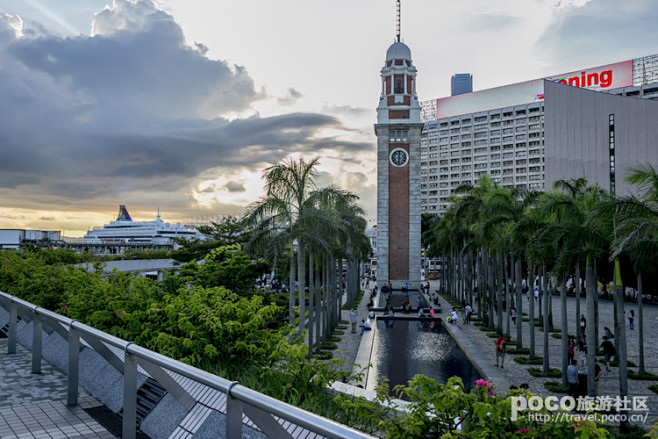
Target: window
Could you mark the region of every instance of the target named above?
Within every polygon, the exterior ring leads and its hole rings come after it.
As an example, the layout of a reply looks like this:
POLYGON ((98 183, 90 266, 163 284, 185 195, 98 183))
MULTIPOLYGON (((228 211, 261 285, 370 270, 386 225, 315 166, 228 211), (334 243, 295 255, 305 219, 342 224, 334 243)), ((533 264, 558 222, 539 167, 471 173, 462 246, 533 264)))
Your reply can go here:
POLYGON ((389 141, 392 143, 408 142, 408 130, 390 130, 389 135, 389 141))
POLYGON ((398 94, 402 94, 403 92, 402 80, 400 79, 396 79, 395 84, 395 88, 394 93, 398 94))

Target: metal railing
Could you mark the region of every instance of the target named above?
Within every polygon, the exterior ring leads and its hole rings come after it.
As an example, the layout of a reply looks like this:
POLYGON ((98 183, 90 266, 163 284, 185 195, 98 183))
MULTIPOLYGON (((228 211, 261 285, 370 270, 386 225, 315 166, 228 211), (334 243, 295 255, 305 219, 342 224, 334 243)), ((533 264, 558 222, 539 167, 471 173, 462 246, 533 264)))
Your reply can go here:
POLYGON ((32 357, 32 373, 41 373, 43 327, 48 327, 68 341, 67 405, 77 405, 78 396, 81 340, 85 341, 90 347, 112 365, 124 377, 123 396, 123 439, 135 438, 137 429, 136 420, 138 381, 138 365, 156 380, 189 412, 198 402, 186 389, 174 379, 167 370, 226 394, 226 432, 218 432, 218 436, 234 439, 242 437, 244 415, 270 438, 288 438, 295 437, 290 433, 297 428, 286 429, 281 423, 286 421, 327 438, 370 438, 371 436, 275 399, 225 379, 100 331, 84 324, 30 303, 0 291, 0 304, 9 312, 8 341, 8 354, 16 353, 18 317, 33 322, 32 357), (123 360, 111 350, 109 346, 117 348, 125 354, 123 360))

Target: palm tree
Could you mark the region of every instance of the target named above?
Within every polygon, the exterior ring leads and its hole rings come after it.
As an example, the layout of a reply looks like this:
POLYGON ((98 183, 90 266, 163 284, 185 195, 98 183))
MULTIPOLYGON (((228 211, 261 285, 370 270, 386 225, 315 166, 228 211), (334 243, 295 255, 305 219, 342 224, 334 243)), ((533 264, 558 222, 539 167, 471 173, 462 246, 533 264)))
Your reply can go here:
MULTIPOLYGON (((288 243, 290 266, 289 304, 290 322, 294 324, 295 288, 295 280, 298 279, 299 303, 299 334, 305 331, 306 277, 306 258, 307 244, 317 232, 320 225, 328 227, 326 221, 327 211, 322 207, 354 204, 358 198, 352 194, 332 186, 318 189, 316 183, 318 176, 317 168, 320 159, 316 157, 308 161, 301 157, 297 159, 288 158, 263 170, 266 193, 265 197, 250 206, 244 216, 251 224, 261 224, 260 229, 271 230, 272 234, 287 238, 288 243), (297 262, 294 254, 295 244, 297 251, 297 262)), ((280 238, 275 244, 280 244, 280 238)))
POLYGON ((639 165, 630 168, 626 177, 626 181, 639 187, 643 192, 640 198, 633 196, 623 197, 615 200, 615 209, 617 221, 615 232, 615 239, 612 245, 613 252, 612 257, 617 257, 622 253, 627 254, 637 274, 638 290, 638 326, 639 348, 639 373, 645 373, 644 356, 642 278, 642 271, 653 271, 655 259, 658 249, 658 173, 652 165, 639 165))

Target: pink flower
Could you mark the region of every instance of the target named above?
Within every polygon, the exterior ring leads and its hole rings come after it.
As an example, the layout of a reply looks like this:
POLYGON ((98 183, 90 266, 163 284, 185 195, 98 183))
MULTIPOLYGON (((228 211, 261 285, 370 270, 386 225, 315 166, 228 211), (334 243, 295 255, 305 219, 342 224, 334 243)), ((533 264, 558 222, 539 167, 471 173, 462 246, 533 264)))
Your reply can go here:
POLYGON ((120 312, 121 315, 125 315, 125 312, 123 311, 120 312))
POLYGON ((492 387, 493 385, 490 381, 482 379, 480 379, 476 381, 476 387, 492 387))
POLYGON ((492 396, 496 395, 497 393, 498 392, 494 390, 490 392, 489 391, 487 395, 491 397, 492 396))
POLYGON ((522 434, 526 434, 529 433, 529 428, 520 428, 518 432, 522 434))

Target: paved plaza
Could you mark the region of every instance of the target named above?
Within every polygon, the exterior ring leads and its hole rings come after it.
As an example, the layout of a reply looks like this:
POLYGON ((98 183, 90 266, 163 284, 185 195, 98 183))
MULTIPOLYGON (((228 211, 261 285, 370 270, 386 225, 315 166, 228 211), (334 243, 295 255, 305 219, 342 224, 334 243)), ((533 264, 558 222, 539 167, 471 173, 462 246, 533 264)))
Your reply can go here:
POLYGON ((70 438, 80 439, 93 438, 108 439, 116 437, 92 418, 84 409, 102 406, 96 399, 90 396, 81 387, 77 406, 71 407, 66 406, 67 377, 43 360, 41 374, 31 374, 31 352, 17 343, 16 354, 7 354, 7 338, 0 339, 0 381, 1 385, 0 400, 0 439, 17 439, 48 438, 59 439, 70 438))

